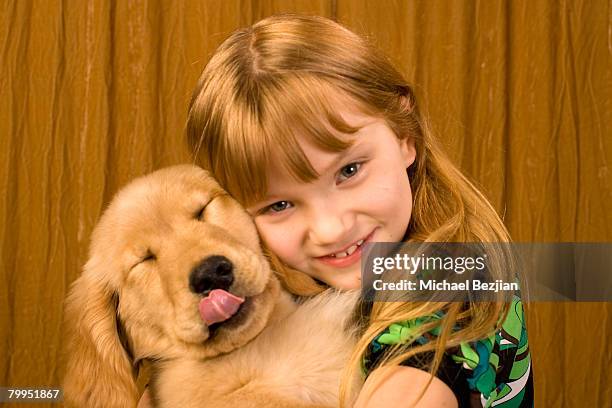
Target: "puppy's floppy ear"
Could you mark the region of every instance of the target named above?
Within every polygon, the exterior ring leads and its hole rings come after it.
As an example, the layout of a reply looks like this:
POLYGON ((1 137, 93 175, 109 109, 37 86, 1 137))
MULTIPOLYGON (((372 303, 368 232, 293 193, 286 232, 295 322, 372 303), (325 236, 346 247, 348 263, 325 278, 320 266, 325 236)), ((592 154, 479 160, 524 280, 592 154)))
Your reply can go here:
POLYGON ((116 301, 113 297, 113 292, 102 279, 103 273, 97 273, 96 268, 91 261, 85 267, 84 273, 73 285, 66 301, 65 318, 66 337, 64 343, 66 358, 66 369, 64 381, 64 396, 67 406, 98 407, 129 407, 136 406, 138 394, 132 365, 128 354, 122 345, 118 332, 116 301))

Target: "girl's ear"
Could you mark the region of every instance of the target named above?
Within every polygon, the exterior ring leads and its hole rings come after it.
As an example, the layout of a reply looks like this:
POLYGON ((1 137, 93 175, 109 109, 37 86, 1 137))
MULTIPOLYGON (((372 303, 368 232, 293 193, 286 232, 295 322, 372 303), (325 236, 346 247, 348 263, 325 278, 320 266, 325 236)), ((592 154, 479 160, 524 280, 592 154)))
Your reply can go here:
POLYGON ((416 158, 416 150, 415 141, 413 137, 409 135, 399 140, 401 154, 406 168, 410 167, 414 162, 416 158))
POLYGON ((133 367, 119 337, 116 304, 113 293, 104 283, 96 278, 100 276, 88 263, 83 274, 73 285, 66 301, 65 318, 66 337, 64 344, 66 360, 66 370, 64 380, 64 395, 67 406, 98 407, 120 406, 125 407, 136 406, 138 395, 133 367))

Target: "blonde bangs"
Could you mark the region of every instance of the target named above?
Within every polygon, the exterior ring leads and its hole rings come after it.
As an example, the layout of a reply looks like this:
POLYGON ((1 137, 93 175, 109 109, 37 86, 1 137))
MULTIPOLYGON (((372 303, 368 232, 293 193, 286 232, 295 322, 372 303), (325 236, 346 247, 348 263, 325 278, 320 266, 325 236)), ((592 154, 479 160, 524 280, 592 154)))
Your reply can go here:
POLYGON ((224 133, 227 137, 219 138, 223 145, 219 146, 218 155, 213 165, 212 170, 222 185, 237 201, 246 206, 260 199, 267 188, 267 177, 265 163, 270 163, 270 152, 268 148, 267 133, 263 132, 256 114, 245 105, 238 105, 236 111, 231 115, 232 119, 225 124, 226 129, 224 133))
POLYGON ((360 129, 346 122, 340 111, 349 105, 361 111, 365 110, 357 101, 347 97, 339 97, 337 88, 320 79, 310 75, 290 75, 276 81, 263 96, 264 108, 262 126, 268 134, 268 140, 273 151, 275 160, 298 181, 310 182, 319 176, 300 147, 299 140, 309 143, 327 152, 342 152, 353 144, 343 136, 353 134, 360 129), (333 94, 334 100, 330 99, 333 94))
POLYGON ((255 84, 257 98, 234 98, 231 114, 221 115, 233 119, 223 124, 223 138, 214 138, 220 146, 207 146, 205 150, 218 152, 216 157, 209 161, 211 169, 225 189, 245 207, 263 199, 267 191, 267 177, 272 163, 285 170, 299 182, 311 182, 319 176, 300 146, 299 141, 305 141, 327 152, 340 152, 351 146, 352 142, 341 136, 353 134, 361 128, 348 124, 339 112, 343 109, 351 109, 364 113, 372 111, 366 105, 347 95, 338 96, 337 88, 325 81, 310 75, 293 75, 271 81, 262 80, 255 84), (330 100, 330 95, 334 95, 334 100, 330 100))

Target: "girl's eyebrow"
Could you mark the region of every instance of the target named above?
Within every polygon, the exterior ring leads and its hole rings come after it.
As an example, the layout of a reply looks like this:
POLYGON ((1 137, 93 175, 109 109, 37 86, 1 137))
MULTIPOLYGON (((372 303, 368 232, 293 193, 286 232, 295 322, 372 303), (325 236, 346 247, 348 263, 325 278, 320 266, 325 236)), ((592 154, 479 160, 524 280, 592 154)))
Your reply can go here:
MULTIPOLYGON (((363 138, 355 138, 352 145, 342 151, 335 153, 338 155, 332 159, 328 166, 321 171, 316 171, 320 174, 325 174, 338 166, 341 161, 345 160, 346 157, 353 154, 364 146, 366 142, 363 141, 363 138)), ((358 131, 355 135, 357 135, 358 131)))
POLYGON ((338 162, 344 160, 346 156, 350 155, 355 148, 357 142, 356 142, 344 150, 339 152, 331 152, 336 155, 333 159, 330 159, 329 165, 320 171, 316 170, 319 175, 326 174, 334 168, 338 166, 338 162))
MULTIPOLYGON (((337 167, 339 162, 343 161, 348 156, 349 156, 360 149, 367 144, 367 137, 357 137, 360 136, 365 136, 363 131, 377 122, 375 121, 371 121, 361 125, 361 128, 349 137, 354 138, 351 146, 344 150, 339 152, 335 152, 336 156, 326 168, 321 171, 316 171, 320 174, 324 174, 337 167)), ((266 203, 284 199, 281 195, 275 194, 266 194, 261 200, 260 200, 248 207, 253 208, 262 206, 266 203)))
POLYGON ((264 203, 276 200, 278 200, 282 197, 281 196, 274 194, 272 195, 267 195, 261 200, 254 204, 254 206, 261 206, 263 202, 264 203))
MULTIPOLYGON (((360 150, 366 143, 361 139, 356 139, 353 144, 346 149, 342 151, 338 152, 331 152, 336 155, 333 159, 330 159, 330 164, 325 168, 321 171, 316 172, 320 174, 325 174, 333 170, 340 165, 340 163, 346 159, 346 157, 351 155, 360 150)), ((270 194, 266 193, 264 197, 256 203, 253 204, 253 207, 260 206, 264 203, 272 202, 283 199, 283 196, 278 194, 270 194)))

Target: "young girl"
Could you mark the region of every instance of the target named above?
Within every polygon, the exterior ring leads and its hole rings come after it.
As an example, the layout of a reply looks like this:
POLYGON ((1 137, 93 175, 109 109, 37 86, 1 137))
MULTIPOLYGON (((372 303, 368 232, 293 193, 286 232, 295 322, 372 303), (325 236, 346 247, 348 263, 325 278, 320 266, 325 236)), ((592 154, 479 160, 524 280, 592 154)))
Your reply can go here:
MULTIPOLYGON (((362 38, 337 23, 321 17, 285 15, 267 18, 245 29, 237 31, 222 44, 203 71, 191 102, 187 127, 189 145, 198 164, 213 173, 223 187, 250 211, 275 269, 288 289, 298 295, 312 295, 328 286, 344 289, 360 287, 361 246, 366 242, 509 242, 508 232, 490 204, 444 155, 419 112, 413 91, 395 68, 362 38)), ((520 300, 511 304, 500 302, 363 302, 356 317, 362 328, 361 337, 350 361, 341 388, 341 405, 353 404, 358 407, 415 406, 425 407, 458 406, 524 407, 533 405, 530 357, 520 300), (367 380, 356 401, 348 401, 350 379, 360 369, 367 380)))

